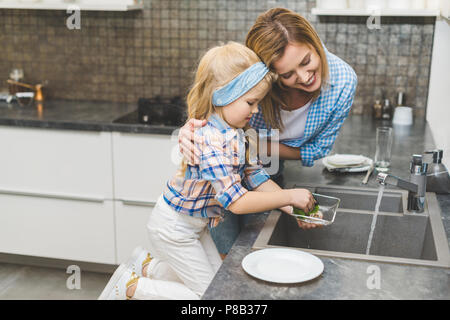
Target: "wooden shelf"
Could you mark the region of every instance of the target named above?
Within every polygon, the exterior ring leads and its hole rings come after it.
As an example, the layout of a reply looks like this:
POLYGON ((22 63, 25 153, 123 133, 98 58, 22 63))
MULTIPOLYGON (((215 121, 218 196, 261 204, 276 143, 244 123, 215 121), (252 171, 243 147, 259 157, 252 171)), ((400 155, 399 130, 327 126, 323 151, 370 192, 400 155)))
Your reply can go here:
POLYGON ((58 3, 20 3, 16 2, 0 1, 0 9, 21 9, 44 10, 67 10, 70 6, 74 5, 78 6, 80 10, 93 11, 124 11, 139 10, 143 9, 143 4, 129 4, 125 3, 99 4, 95 4, 94 0, 92 4, 76 3, 68 3, 64 2, 58 3))
MULTIPOLYGON (((312 14, 322 16, 369 16, 373 14, 373 10, 365 9, 328 9, 312 8, 312 14)), ((383 9, 379 11, 381 16, 416 17, 438 17, 440 14, 440 10, 429 10, 425 9, 421 10, 399 10, 387 9, 383 9)))

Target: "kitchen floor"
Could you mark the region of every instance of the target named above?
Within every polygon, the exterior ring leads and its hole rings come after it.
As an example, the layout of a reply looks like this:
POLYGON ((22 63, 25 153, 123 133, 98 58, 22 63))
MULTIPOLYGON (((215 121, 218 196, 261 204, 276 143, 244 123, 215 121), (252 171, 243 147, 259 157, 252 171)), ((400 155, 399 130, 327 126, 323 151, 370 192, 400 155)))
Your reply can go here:
POLYGON ((81 289, 68 289, 66 282, 72 274, 66 273, 66 270, 53 268, 31 266, 5 263, 0 263, 0 300, 14 300, 18 299, 29 300, 96 300, 106 285, 112 274, 89 272, 81 272, 81 289))

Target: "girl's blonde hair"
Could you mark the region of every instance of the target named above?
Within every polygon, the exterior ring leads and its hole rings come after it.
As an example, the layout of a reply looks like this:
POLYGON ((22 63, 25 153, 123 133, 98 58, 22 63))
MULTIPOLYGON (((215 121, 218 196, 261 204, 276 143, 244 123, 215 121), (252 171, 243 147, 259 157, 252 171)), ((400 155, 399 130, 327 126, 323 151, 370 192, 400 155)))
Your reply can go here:
MULTIPOLYGON (((274 72, 273 64, 283 56, 285 49, 288 44, 293 44, 297 43, 306 44, 314 49, 320 57, 322 68, 321 74, 322 82, 321 87, 313 93, 313 100, 318 97, 323 86, 328 82, 329 74, 329 69, 324 48, 318 35, 310 23, 300 15, 290 10, 283 8, 273 8, 258 16, 254 24, 248 33, 246 39, 246 45, 255 52, 268 67, 274 72)), ((272 105, 265 105, 270 108, 263 111, 273 128, 283 128, 280 118, 280 107, 273 108, 274 105, 287 107, 286 103, 281 96, 282 90, 287 90, 283 86, 278 76, 271 93, 272 105)))
MULTIPOLYGON (((212 103, 213 92, 217 89, 225 85, 248 68, 254 64, 261 61, 255 52, 243 45, 236 42, 231 41, 224 45, 214 47, 208 50, 203 56, 200 61, 195 75, 195 79, 193 84, 187 95, 188 119, 208 119, 211 114, 215 112, 225 120, 223 116, 222 109, 228 107, 215 107, 212 103)), ((254 88, 258 90, 263 90, 269 92, 272 86, 272 74, 269 72, 254 88)), ((260 103, 263 108, 267 108, 266 104, 270 103, 270 98, 265 98, 260 103)), ((181 174, 184 175, 187 165, 184 158, 181 167, 181 174)), ((248 160, 248 151, 245 158, 248 160)), ((244 130, 250 127, 246 126, 244 130)))

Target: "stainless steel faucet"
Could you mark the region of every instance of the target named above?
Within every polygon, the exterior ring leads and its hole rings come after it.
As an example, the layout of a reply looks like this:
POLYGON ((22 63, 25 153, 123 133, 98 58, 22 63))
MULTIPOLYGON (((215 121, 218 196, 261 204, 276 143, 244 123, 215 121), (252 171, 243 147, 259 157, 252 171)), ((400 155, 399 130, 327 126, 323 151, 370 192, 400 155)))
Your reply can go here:
POLYGON ((407 211, 415 213, 420 213, 424 212, 425 199, 426 193, 426 183, 428 164, 423 162, 422 155, 418 155, 414 154, 410 163, 410 181, 403 180, 393 175, 384 173, 379 173, 376 180, 383 185, 387 184, 399 187, 408 191, 408 196, 407 211))

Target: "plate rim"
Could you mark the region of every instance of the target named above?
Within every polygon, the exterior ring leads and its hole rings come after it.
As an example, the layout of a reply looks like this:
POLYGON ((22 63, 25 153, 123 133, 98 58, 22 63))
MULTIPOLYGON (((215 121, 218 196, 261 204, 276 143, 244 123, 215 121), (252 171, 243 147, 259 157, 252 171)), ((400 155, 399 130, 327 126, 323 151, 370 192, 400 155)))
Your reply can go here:
POLYGON ((337 170, 341 172, 363 172, 368 170, 373 163, 373 159, 366 157, 366 161, 368 161, 367 165, 366 165, 362 167, 337 167, 331 164, 327 161, 327 157, 323 157, 325 158, 322 158, 322 163, 329 171, 333 171, 337 170))
MULTIPOLYGON (((330 155, 323 158, 330 158, 338 156, 347 156, 360 157, 364 159, 365 160, 359 163, 352 163, 355 164, 360 164, 366 161, 367 157, 363 155, 359 154, 360 155, 354 154, 337 154, 330 155)), ((346 164, 341 164, 342 166, 349 165, 348 163, 346 164)), ((333 164, 329 162, 330 165, 334 165, 333 164)))
POLYGON ((241 262, 241 266, 246 273, 251 276, 257 279, 268 282, 272 283, 287 284, 301 283, 309 281, 314 279, 318 277, 323 273, 324 269, 324 265, 321 259, 314 255, 308 252, 301 250, 297 249, 285 248, 264 248, 262 249, 258 249, 249 253, 243 258, 241 262), (249 257, 256 255, 261 255, 260 251, 261 252, 266 252, 269 251, 287 251, 292 253, 299 254, 299 253, 304 256, 308 256, 320 264, 320 272, 313 273, 307 278, 296 280, 295 281, 291 280, 282 281, 278 280, 270 280, 266 278, 263 278, 252 272, 247 269, 245 265, 245 261, 248 261, 249 257))

